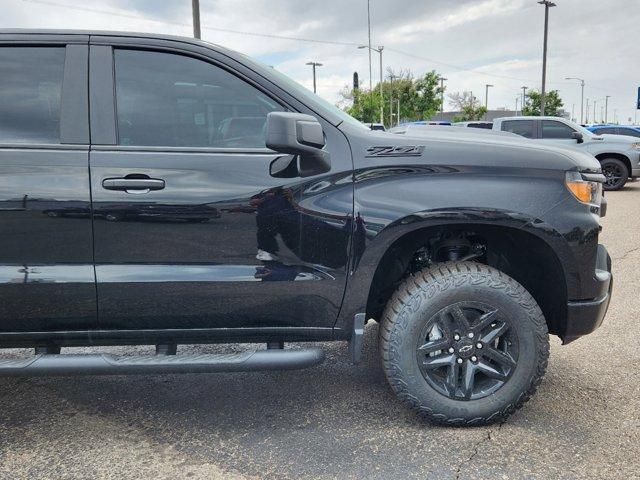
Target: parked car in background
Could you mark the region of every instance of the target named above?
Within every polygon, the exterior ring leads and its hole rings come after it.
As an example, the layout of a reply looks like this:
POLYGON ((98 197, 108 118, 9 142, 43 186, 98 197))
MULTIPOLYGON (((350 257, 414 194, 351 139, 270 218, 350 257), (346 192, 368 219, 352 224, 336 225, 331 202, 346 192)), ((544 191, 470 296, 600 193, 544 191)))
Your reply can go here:
POLYGON ((372 130, 380 131, 384 131, 386 130, 385 126, 381 123, 363 123, 372 130))
POLYGON ((465 122, 459 122, 453 123, 453 126, 462 127, 474 128, 483 129, 492 129, 493 125, 493 122, 487 121, 467 121, 465 122))
POLYGON ((638 126, 607 125, 595 125, 586 128, 592 132, 600 135, 605 134, 619 135, 623 135, 630 136, 640 138, 640 127, 638 126))
POLYGON ((640 140, 636 137, 623 135, 597 134, 575 123, 561 117, 504 117, 494 119, 493 130, 511 132, 527 138, 561 146, 577 148, 588 152, 595 156, 601 164, 603 173, 606 177, 605 190, 618 190, 624 187, 629 178, 635 178, 640 176, 640 140))

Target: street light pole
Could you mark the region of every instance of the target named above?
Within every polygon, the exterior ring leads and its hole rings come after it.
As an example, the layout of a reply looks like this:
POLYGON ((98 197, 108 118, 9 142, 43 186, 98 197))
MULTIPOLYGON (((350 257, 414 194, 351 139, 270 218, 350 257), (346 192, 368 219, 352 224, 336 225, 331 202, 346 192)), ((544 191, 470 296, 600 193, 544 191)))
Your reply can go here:
POLYGON ((201 38, 200 15, 199 0, 192 0, 192 6, 193 28, 193 32, 194 38, 199 39, 201 38))
POLYGON ((306 63, 306 65, 308 65, 312 66, 313 72, 313 90, 315 94, 316 92, 316 67, 324 66, 322 65, 324 64, 317 62, 311 61, 306 63))
MULTIPOLYGON (((366 45, 362 45, 357 47, 360 49, 368 48, 370 55, 372 50, 378 52, 379 56, 380 82, 379 81, 380 104, 380 123, 384 125, 384 106, 383 83, 383 61, 382 57, 384 46, 379 46, 375 49, 372 49, 366 45)), ((369 87, 372 88, 372 86, 369 87)))
POLYGON ((589 122, 589 100, 587 97, 586 102, 586 109, 585 107, 586 112, 585 117, 585 122, 583 123, 588 124, 589 122))
POLYGON ((369 69, 369 91, 372 92, 372 58, 371 54, 372 50, 371 41, 371 31, 370 8, 370 0, 367 0, 367 9, 368 31, 368 47, 369 69))
POLYGON ((377 50, 379 54, 380 65, 379 66, 380 82, 379 86, 380 96, 380 122, 383 126, 384 122, 384 107, 383 84, 383 62, 382 57, 384 46, 378 46, 377 50))
POLYGON ((547 51, 548 35, 548 24, 549 8, 557 5, 549 0, 542 0, 537 3, 545 6, 544 34, 543 49, 543 59, 542 78, 541 101, 541 115, 544 116, 546 112, 545 106, 546 84, 547 51))
POLYGON ((488 109, 488 96, 489 88, 493 87, 495 85, 487 84, 485 86, 486 90, 485 91, 485 109, 488 109))
POLYGON ((522 94, 522 98, 521 111, 523 117, 524 115, 524 110, 526 102, 526 90, 529 88, 525 86, 523 86, 521 87, 523 92, 522 94))
POLYGON ((441 99, 440 116, 441 120, 444 120, 443 109, 444 111, 444 82, 448 80, 447 78, 441 77, 440 76, 441 92, 441 99))
MULTIPOLYGON (((396 77, 397 79, 397 76, 392 73, 389 74, 390 82, 390 109, 389 107, 390 115, 390 126, 393 126, 393 114, 394 116, 393 109, 393 82, 396 77)), ((399 124, 399 119, 398 122, 399 124)))
POLYGON ((608 123, 608 101, 610 97, 608 94, 605 98, 605 105, 604 122, 605 124, 608 123))

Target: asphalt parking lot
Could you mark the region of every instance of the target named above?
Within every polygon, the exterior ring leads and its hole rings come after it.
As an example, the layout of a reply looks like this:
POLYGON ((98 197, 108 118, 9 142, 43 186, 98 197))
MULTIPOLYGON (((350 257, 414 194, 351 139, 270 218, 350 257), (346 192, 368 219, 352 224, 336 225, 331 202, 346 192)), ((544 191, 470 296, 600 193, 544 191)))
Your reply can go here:
MULTIPOLYGON (((238 478, 509 478, 640 478, 640 324, 640 182, 634 182, 621 191, 608 194, 609 208, 601 238, 613 258, 615 281, 614 297, 605 324, 595 333, 563 348, 554 336, 547 374, 536 396, 505 423, 486 428, 455 429, 429 426, 397 403, 381 372, 376 347, 377 325, 367 328, 367 354, 362 366, 351 366, 344 343, 325 344, 329 359, 319 367, 299 372, 198 375, 17 379, 0 378, 0 478, 238 478)), ((20 355, 25 351, 11 350, 0 355, 20 355)), ((214 347, 189 347, 198 351, 211 351, 214 347)))

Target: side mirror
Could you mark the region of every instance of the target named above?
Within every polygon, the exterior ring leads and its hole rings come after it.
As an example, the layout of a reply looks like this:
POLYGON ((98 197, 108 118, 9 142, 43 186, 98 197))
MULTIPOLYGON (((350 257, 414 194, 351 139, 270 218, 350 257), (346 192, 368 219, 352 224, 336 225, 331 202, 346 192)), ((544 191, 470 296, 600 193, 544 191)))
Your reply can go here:
POLYGON ((578 144, 580 144, 584 142, 583 134, 581 132, 573 131, 571 137, 576 140, 578 144))
MULTIPOLYGON (((266 146, 276 152, 294 155, 288 162, 297 162, 297 176, 306 177, 328 172, 331 168, 330 155, 322 149, 325 145, 324 133, 321 125, 315 117, 303 114, 286 112, 272 112, 267 115, 266 132, 266 146)), ((285 157, 281 157, 272 162, 270 169, 270 175, 277 177, 289 178, 293 167, 286 162, 285 157)))

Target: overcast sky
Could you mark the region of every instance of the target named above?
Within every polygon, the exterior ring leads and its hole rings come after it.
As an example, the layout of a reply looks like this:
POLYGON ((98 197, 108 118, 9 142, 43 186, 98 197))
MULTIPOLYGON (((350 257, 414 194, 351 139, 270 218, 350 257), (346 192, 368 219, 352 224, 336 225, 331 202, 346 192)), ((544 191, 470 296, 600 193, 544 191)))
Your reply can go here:
MULTIPOLYGON (((410 69, 416 76, 432 69, 447 77, 447 92, 470 90, 484 103, 485 84, 494 84, 489 95, 489 108, 513 107, 522 85, 540 89, 544 8, 533 0, 371 0, 372 46, 384 45, 384 66, 396 69, 410 69)), ((311 59, 325 64, 318 69, 318 93, 329 101, 337 102, 339 90, 351 82, 352 73, 357 70, 363 84, 369 85, 367 50, 358 50, 355 45, 367 42, 367 0, 201 0, 202 34, 203 39, 249 54, 278 69, 311 89, 311 68, 304 64, 311 59), (270 34, 298 39, 273 38, 270 34), (322 41, 327 43, 305 41, 301 39, 322 41)), ((621 123, 634 118, 637 90, 640 85, 640 63, 638 56, 640 21, 640 0, 555 0, 558 6, 550 10, 548 88, 559 89, 568 111, 575 109, 575 117, 580 115, 580 90, 578 82, 566 81, 564 77, 580 77, 586 79, 585 97, 597 101, 597 121, 606 95, 610 95, 609 120, 613 120, 614 108, 621 123)), ((1 0, 0 28, 61 28, 123 30, 191 35, 191 0, 1 0)), ((374 52, 373 61, 374 84, 379 75, 378 57, 374 52)))

